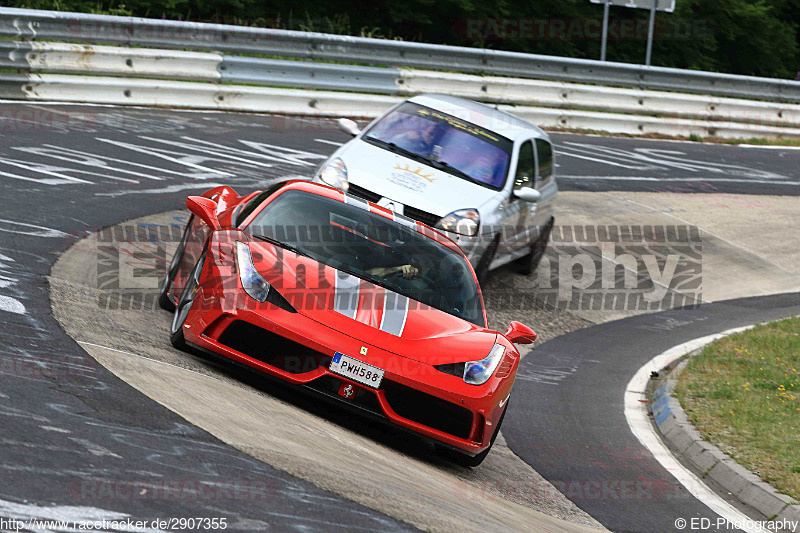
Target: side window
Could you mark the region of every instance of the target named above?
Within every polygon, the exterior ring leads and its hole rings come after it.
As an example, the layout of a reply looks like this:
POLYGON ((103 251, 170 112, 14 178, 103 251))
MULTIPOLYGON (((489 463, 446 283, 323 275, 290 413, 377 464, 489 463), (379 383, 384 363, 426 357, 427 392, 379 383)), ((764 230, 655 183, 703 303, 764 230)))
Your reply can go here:
POLYGON ((264 201, 276 192, 286 184, 286 182, 279 182, 266 189, 266 190, 250 200, 237 216, 235 222, 237 227, 241 225, 254 210, 264 201))
POLYGON ((535 162, 534 158, 533 145, 531 141, 525 141, 520 148, 518 159, 514 185, 513 188, 516 189, 524 187, 534 187, 534 182, 535 174, 534 170, 535 162))
POLYGON ((538 158, 538 170, 537 179, 538 183, 537 188, 548 184, 551 180, 553 176, 553 151, 550 143, 542 139, 535 139, 538 158))

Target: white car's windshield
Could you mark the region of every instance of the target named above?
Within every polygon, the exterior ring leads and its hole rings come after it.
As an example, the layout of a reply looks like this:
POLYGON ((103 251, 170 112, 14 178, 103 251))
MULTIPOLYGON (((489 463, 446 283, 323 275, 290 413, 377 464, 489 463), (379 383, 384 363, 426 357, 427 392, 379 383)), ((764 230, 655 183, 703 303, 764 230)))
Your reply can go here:
POLYGON ((442 244, 398 223, 366 210, 331 199, 300 191, 286 191, 269 203, 244 230, 254 237, 270 241, 340 270, 382 286, 422 303, 481 326, 485 326, 482 305, 475 280, 464 257, 442 244))
POLYGON ((363 140, 382 147, 399 151, 412 158, 417 157, 436 168, 460 177, 499 190, 504 184, 512 146, 511 141, 495 133, 450 115, 411 103, 405 103, 384 117, 365 133, 363 140))

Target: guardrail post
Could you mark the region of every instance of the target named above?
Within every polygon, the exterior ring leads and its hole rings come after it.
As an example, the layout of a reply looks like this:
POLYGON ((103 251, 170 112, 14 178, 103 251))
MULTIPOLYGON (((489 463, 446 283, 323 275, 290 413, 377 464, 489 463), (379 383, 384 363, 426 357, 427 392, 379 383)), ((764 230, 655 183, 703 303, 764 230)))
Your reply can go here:
POLYGON ((610 0, 605 0, 604 7, 603 23, 602 30, 601 50, 601 54, 600 61, 606 61, 607 44, 608 30, 609 16, 610 6, 610 0))
POLYGON ((645 66, 650 66, 651 64, 652 49, 654 34, 654 23, 657 9, 658 5, 658 0, 653 0, 653 4, 651 8, 649 24, 648 31, 648 35, 645 66))

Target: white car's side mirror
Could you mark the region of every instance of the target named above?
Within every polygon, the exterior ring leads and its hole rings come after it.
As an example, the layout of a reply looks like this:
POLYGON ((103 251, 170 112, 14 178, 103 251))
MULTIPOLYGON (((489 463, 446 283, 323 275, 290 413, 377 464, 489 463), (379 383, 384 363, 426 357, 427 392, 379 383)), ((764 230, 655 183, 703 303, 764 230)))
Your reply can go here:
POLYGON ((522 187, 514 190, 514 195, 524 201, 529 202, 534 202, 538 201, 541 197, 541 193, 537 190, 533 188, 529 187, 522 187))
POLYGON ((360 130, 356 122, 350 119, 344 118, 339 118, 337 121, 338 128, 343 132, 355 136, 359 134, 360 130))

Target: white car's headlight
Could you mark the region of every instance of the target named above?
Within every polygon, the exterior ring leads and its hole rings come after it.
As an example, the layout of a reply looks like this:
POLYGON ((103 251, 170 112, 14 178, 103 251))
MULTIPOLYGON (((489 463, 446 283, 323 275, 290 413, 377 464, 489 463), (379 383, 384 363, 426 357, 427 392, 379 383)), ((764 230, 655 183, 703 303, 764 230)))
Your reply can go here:
POLYGON ((488 356, 482 360, 467 362, 465 366, 463 378, 467 384, 478 385, 484 384, 492 375, 505 354, 505 347, 499 344, 495 344, 488 356))
POLYGON ((340 158, 334 158, 334 159, 326 163, 321 169, 318 176, 323 183, 330 185, 346 192, 348 190, 349 186, 347 171, 345 164, 340 158))
POLYGON ((453 212, 441 219, 436 226, 447 231, 454 232, 462 235, 473 236, 478 233, 480 218, 477 209, 462 209, 453 212))
POLYGON ((270 285, 260 274, 254 266, 249 246, 241 242, 236 242, 236 250, 237 268, 242 285, 246 293, 256 300, 262 303, 266 301, 270 289, 270 285))

